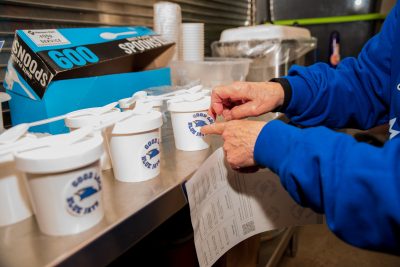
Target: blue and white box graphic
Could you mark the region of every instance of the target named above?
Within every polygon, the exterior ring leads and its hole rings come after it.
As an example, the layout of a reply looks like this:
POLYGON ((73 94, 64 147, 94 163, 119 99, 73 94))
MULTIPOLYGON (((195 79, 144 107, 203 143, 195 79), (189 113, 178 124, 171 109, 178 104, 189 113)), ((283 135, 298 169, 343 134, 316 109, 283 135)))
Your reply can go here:
MULTIPOLYGON (((58 116, 79 109, 104 105, 130 96, 137 91, 152 87, 167 85, 171 85, 170 70, 166 66, 172 57, 174 44, 164 40, 154 33, 150 28, 140 27, 110 27, 30 30, 17 30, 15 36, 5 78, 5 88, 12 97, 10 104, 11 117, 13 125, 58 116)), ((62 121, 36 127, 29 129, 36 132, 61 133, 67 131, 62 121)))

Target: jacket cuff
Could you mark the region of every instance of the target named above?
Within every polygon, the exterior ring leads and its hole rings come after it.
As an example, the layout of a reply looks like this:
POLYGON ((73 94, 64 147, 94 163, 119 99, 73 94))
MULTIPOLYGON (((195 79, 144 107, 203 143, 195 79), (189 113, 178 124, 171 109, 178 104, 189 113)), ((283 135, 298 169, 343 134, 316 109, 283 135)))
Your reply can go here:
POLYGON ((293 115, 300 114, 309 108, 309 104, 312 100, 312 94, 310 90, 309 91, 309 86, 306 80, 301 77, 297 75, 287 76, 283 77, 288 83, 293 90, 291 92, 291 97, 290 101, 285 109, 285 113, 290 117, 293 115))
POLYGON ((301 130, 295 127, 289 125, 279 120, 272 120, 264 126, 257 138, 256 143, 254 149, 254 158, 257 164, 262 166, 267 167, 276 173, 278 173, 280 165, 281 165, 287 154, 289 154, 293 139, 298 135, 301 130))
POLYGON ((292 96, 292 88, 290 84, 286 78, 274 78, 269 81, 279 83, 282 87, 284 91, 284 101, 282 105, 278 107, 274 110, 271 112, 284 112, 289 104, 291 100, 292 96))

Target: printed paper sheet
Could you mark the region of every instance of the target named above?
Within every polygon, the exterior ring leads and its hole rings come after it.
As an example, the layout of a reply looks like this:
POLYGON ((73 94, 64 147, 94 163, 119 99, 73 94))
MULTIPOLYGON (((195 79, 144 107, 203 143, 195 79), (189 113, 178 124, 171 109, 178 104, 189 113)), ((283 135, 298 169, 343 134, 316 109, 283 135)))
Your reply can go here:
POLYGON ((256 173, 245 174, 233 171, 225 163, 223 150, 220 148, 213 153, 186 184, 186 188, 188 196, 194 233, 195 245, 200 267, 209 267, 231 248, 242 241, 256 234, 266 231, 290 226, 321 223, 321 216, 308 209, 303 208, 294 202, 280 184, 279 177, 268 170, 263 170, 256 173))

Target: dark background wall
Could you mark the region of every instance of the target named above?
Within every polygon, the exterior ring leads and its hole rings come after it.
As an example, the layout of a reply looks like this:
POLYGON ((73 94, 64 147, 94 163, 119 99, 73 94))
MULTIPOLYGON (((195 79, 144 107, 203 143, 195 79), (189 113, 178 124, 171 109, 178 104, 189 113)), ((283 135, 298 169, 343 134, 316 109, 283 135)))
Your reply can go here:
MULTIPOLYGON (((330 17, 338 16, 359 15, 380 12, 381 6, 385 6, 385 13, 395 1, 379 0, 304 0, 300 1, 296 0, 257 0, 258 13, 256 17, 259 23, 270 21, 311 18, 330 17)), ((318 38, 318 47, 316 53, 316 57, 318 61, 328 62, 329 56, 329 44, 330 34, 334 31, 340 32, 341 41, 340 46, 342 58, 350 56, 357 56, 366 41, 370 39, 380 28, 382 20, 374 20, 372 21, 362 21, 343 23, 313 25, 303 26, 310 30, 312 35, 318 38)))

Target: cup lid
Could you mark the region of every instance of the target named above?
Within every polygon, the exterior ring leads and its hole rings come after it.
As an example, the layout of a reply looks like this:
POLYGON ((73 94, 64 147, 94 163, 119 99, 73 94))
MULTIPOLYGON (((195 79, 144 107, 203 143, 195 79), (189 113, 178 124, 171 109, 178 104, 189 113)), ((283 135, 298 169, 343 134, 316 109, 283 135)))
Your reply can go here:
MULTIPOLYGON (((161 112, 152 110, 146 114, 135 114, 132 111, 132 115, 116 123, 113 129, 112 134, 131 134, 149 131, 156 129, 161 127, 163 123, 162 116, 161 112)), ((121 114, 126 114, 127 112, 121 114)))
POLYGON ((62 172, 80 168, 99 160, 103 152, 103 138, 99 135, 95 135, 91 136, 87 136, 77 142, 70 144, 41 147, 30 150, 18 152, 15 155, 16 167, 20 170, 29 173, 49 173, 62 172))
POLYGON ((149 96, 149 97, 137 100, 139 101, 138 102, 146 103, 150 103, 154 106, 152 107, 161 107, 163 105, 163 101, 162 99, 151 96, 149 96))
POLYGON ((168 106, 168 110, 172 112, 188 112, 205 111, 209 109, 211 102, 211 97, 209 96, 205 96, 200 99, 195 101, 181 101, 179 102, 175 100, 172 100, 167 102, 168 106))
POLYGON ((9 162, 14 160, 14 156, 13 155, 14 151, 21 147, 29 145, 32 141, 36 139, 36 137, 32 135, 29 134, 24 136, 12 143, 4 144, 0 145, 0 163, 2 163, 9 162))
POLYGON ((76 117, 73 113, 72 115, 65 118, 65 125, 69 128, 74 128, 72 129, 80 128, 88 126, 101 126, 102 122, 107 121, 114 117, 115 116, 121 112, 118 108, 114 108, 100 115, 80 114, 76 115, 76 117))

